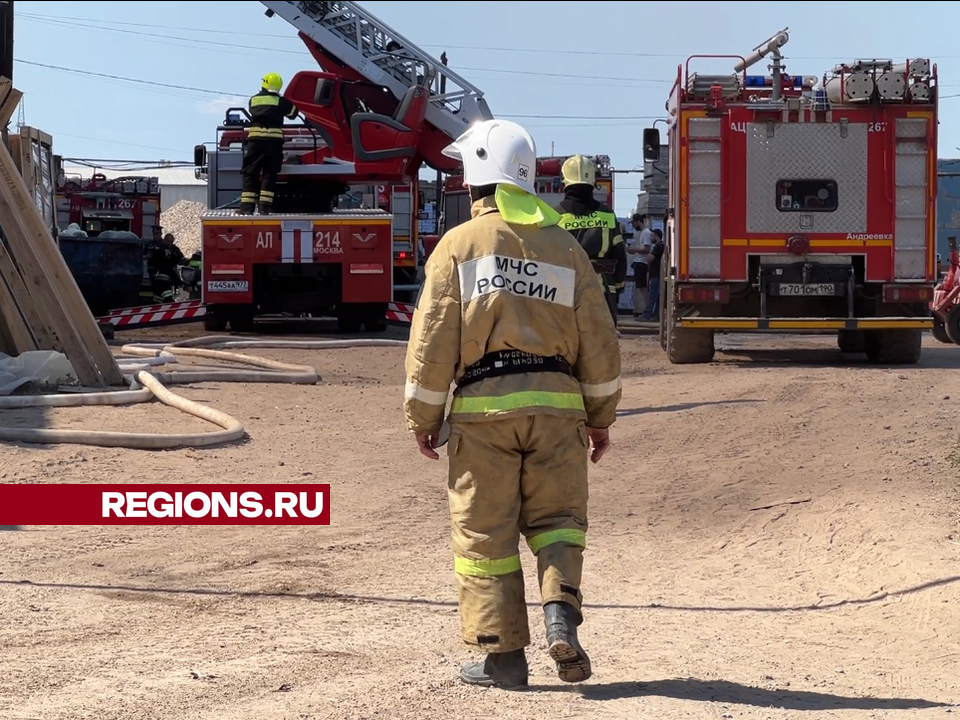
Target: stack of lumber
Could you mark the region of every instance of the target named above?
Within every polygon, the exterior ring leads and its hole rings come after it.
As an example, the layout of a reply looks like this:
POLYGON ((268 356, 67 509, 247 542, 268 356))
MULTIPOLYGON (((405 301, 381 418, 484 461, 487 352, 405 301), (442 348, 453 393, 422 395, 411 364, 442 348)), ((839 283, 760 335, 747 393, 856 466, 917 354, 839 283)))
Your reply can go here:
MULTIPOLYGON (((56 222, 52 169, 52 137, 33 128, 21 128, 20 132, 8 137, 9 146, 0 142, 0 352, 14 356, 31 351, 54 351, 64 354, 73 367, 81 386, 101 389, 124 384, 119 366, 61 254, 51 231, 56 222)), ((7 126, 22 96, 7 78, 0 77, 0 128, 7 126)))

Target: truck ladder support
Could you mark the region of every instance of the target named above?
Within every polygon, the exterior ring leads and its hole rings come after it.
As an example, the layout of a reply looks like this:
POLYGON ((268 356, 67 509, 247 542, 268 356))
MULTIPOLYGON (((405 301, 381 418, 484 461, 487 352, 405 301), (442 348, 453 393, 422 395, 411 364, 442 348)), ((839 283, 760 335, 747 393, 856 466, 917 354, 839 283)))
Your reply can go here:
POLYGON ((278 15, 329 53, 373 83, 389 88, 398 100, 402 100, 409 88, 418 84, 418 76, 430 77, 431 98, 426 114, 427 121, 453 139, 460 136, 475 121, 493 118, 481 90, 405 38, 354 2, 260 0, 270 13, 278 15))

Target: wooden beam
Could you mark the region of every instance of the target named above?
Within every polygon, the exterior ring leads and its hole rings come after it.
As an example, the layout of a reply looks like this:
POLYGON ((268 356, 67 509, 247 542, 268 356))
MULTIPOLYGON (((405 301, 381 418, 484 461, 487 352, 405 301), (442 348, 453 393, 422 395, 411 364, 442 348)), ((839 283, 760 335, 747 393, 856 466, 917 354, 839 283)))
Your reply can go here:
POLYGON ((106 387, 123 384, 123 378, 118 365, 73 277, 51 235, 23 179, 17 171, 14 161, 6 147, 0 147, 0 203, 3 207, 3 222, 11 253, 20 267, 30 294, 56 334, 63 352, 71 362, 82 384, 92 387, 106 387))
POLYGON ((0 76, 0 126, 6 126, 9 121, 12 117, 22 97, 22 93, 14 88, 11 82, 8 78, 0 76))
POLYGON ((0 339, 3 343, 2 351, 11 356, 21 355, 21 353, 39 349, 38 345, 27 322, 21 313, 18 303, 5 280, 0 276, 0 339))
MULTIPOLYGON (((0 280, 4 281, 16 303, 34 339, 34 346, 30 349, 57 349, 58 345, 55 334, 44 318, 37 305, 6 246, 0 241, 0 280)), ((0 202, 0 208, 5 214, 11 212, 7 206, 0 202)))

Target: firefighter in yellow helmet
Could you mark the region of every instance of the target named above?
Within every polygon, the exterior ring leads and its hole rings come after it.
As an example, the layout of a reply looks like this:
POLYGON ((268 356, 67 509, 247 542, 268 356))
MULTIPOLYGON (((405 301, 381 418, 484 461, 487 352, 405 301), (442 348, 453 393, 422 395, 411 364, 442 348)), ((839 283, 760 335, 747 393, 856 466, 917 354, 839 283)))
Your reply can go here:
POLYGON ((483 661, 464 665, 459 676, 466 684, 518 688, 528 683, 525 647, 531 642, 518 544, 521 534, 536 557, 547 647, 563 682, 580 682, 591 676, 591 662, 580 645, 582 552, 585 547, 588 461, 598 462, 606 450, 620 395, 620 358, 617 335, 588 256, 569 233, 557 226, 559 215, 535 195, 536 146, 528 131, 511 121, 489 120, 474 125, 443 152, 461 161, 472 203, 471 219, 447 232, 426 262, 424 283, 412 321, 406 358, 405 417, 423 455, 438 460, 437 448, 446 443, 449 465, 448 494, 463 641, 487 653, 483 661), (455 381, 447 422, 444 418, 448 396, 455 381))
POLYGON ((560 226, 572 233, 588 254, 601 280, 608 305, 615 325, 617 321, 619 296, 625 286, 627 270, 626 246, 623 240, 621 227, 612 208, 594 198, 594 190, 596 186, 596 165, 591 159, 579 154, 566 159, 562 167, 562 175, 566 196, 557 209, 561 214, 560 226))
POLYGON ((262 78, 262 90, 250 99, 248 105, 251 121, 246 133, 246 143, 242 168, 242 187, 238 214, 252 215, 257 205, 261 214, 270 214, 273 205, 276 179, 282 167, 284 138, 283 127, 285 119, 295 119, 300 111, 291 101, 279 94, 284 83, 278 73, 269 73, 262 78))

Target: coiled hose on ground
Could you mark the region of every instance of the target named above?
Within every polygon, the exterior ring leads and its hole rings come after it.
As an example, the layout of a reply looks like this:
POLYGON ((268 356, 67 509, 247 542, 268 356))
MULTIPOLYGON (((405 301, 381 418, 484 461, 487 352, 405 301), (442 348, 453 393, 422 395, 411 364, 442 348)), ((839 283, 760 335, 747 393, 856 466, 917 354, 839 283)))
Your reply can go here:
POLYGON ((121 348, 118 363, 125 380, 131 383, 128 390, 0 397, 0 410, 34 407, 56 408, 103 405, 116 406, 146 402, 155 398, 166 405, 219 426, 220 430, 204 433, 164 434, 0 427, 0 441, 46 444, 72 444, 154 450, 187 447, 207 447, 240 440, 246 433, 242 423, 230 415, 175 394, 166 385, 212 382, 274 383, 313 385, 321 380, 317 371, 313 366, 296 365, 238 353, 231 350, 242 348, 314 350, 344 348, 406 346, 406 341, 373 339, 331 340, 238 339, 228 336, 210 336, 167 344, 128 344, 121 348), (158 372, 154 367, 178 363, 179 357, 208 359, 250 366, 256 370, 217 365, 188 365, 189 369, 158 372))

